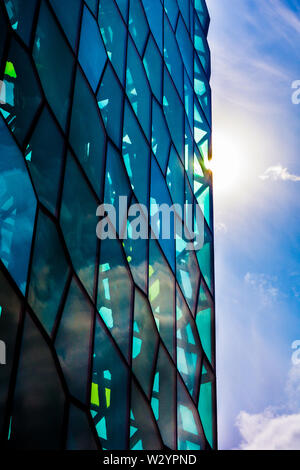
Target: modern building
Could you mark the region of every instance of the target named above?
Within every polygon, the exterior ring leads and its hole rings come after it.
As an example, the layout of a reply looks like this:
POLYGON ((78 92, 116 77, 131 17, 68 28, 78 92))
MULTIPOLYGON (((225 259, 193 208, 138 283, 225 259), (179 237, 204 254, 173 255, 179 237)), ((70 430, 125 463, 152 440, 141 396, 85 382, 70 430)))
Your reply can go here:
POLYGON ((152 450, 156 449, 193 450, 216 448, 216 400, 212 197, 211 173, 207 169, 211 143, 210 55, 207 40, 209 17, 204 0, 0 0, 0 337, 3 363, 0 367, 0 442, 11 449, 57 449, 152 450), (148 236, 137 238, 132 235, 131 218, 123 217, 109 229, 116 235, 101 241, 96 235, 97 209, 102 203, 111 204, 120 213, 120 197, 127 198, 126 210, 134 204, 144 204, 138 219, 148 230, 148 236), (185 232, 185 236, 153 237, 154 228, 151 216, 155 204, 176 205, 173 216, 185 232), (188 248, 187 223, 181 210, 189 203, 194 232, 202 236, 201 246, 194 250, 188 248), (201 209, 200 225, 196 216, 201 209))

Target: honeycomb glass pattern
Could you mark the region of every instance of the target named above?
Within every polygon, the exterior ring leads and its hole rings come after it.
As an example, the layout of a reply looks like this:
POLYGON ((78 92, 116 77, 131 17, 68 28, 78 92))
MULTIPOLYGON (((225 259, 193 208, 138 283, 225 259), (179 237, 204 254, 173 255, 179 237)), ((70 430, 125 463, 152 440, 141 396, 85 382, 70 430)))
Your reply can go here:
MULTIPOLYGON (((207 41, 209 14, 204 0, 0 0, 0 341, 6 345, 6 366, 0 365, 0 444, 8 449, 49 450, 208 450, 217 448, 216 423, 215 329, 212 176, 207 168, 211 150, 210 52, 207 41), (189 252, 185 240, 148 237, 136 241, 129 229, 127 239, 122 239, 121 234, 127 227, 128 219, 120 220, 115 239, 99 240, 96 234, 97 207, 105 202, 118 208, 119 196, 126 197, 129 205, 142 203, 149 211, 140 215, 151 236, 154 227, 150 219, 153 204, 177 205, 180 209, 187 203, 202 213, 204 240, 199 250, 189 252)), ((179 210, 175 221, 185 225, 179 210)))

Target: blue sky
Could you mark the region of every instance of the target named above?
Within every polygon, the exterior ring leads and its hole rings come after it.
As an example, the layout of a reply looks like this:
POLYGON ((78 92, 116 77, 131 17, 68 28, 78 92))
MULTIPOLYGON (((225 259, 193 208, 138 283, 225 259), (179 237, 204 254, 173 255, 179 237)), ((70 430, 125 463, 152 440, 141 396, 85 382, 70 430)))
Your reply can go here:
POLYGON ((299 155, 300 141, 300 105, 291 104, 292 82, 300 79, 300 5, 298 0, 207 0, 211 18, 209 38, 212 54, 213 124, 215 197, 217 328, 219 447, 223 449, 240 448, 296 448, 300 449, 300 367, 292 364, 292 343, 300 338, 300 163, 299 155))

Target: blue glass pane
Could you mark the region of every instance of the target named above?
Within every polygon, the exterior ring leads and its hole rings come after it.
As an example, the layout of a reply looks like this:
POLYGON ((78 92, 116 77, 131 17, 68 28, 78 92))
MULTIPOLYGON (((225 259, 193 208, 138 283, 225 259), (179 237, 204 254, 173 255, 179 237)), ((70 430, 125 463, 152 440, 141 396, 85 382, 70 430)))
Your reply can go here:
POLYGON ((77 42, 79 27, 81 8, 81 0, 50 0, 50 4, 51 3, 60 22, 63 27, 64 31, 68 38, 73 49, 75 49, 77 42))
POLYGON ((3 263, 24 295, 25 292, 28 266, 33 232, 36 208, 36 201, 34 193, 22 155, 15 143, 1 117, 0 122, 0 194, 1 207, 0 226, 1 231, 0 248, 0 256, 3 263))
POLYGON ((183 159, 184 131, 184 115, 183 108, 174 86, 166 69, 164 71, 164 95, 163 100, 164 110, 169 129, 171 133, 172 138, 179 156, 183 159))
POLYGON ((162 4, 160 0, 142 0, 146 14, 150 27, 152 33, 162 54, 162 41, 163 37, 162 33, 163 27, 163 9, 162 4))
POLYGON ((183 95, 183 63, 175 37, 169 22, 165 14, 164 35, 164 59, 173 80, 181 98, 183 95))
POLYGON ((116 2, 123 16, 125 21, 127 22, 128 8, 128 0, 116 0, 116 2))
POLYGON ((99 23, 102 36, 107 52, 109 58, 116 72, 121 83, 124 83, 125 73, 126 43, 127 31, 119 11, 112 0, 101 0, 99 7, 99 23))
POLYGON ((138 50, 140 56, 142 56, 149 30, 148 24, 141 4, 140 0, 130 0, 129 21, 129 30, 138 50))
POLYGON ((176 25, 179 12, 178 6, 176 0, 164 0, 164 4, 165 10, 168 16, 168 17, 173 29, 175 30, 175 27, 176 25))
POLYGON ((176 31, 176 37, 179 47, 181 55, 183 59, 184 65, 191 80, 193 80, 193 45, 190 39, 189 34, 183 21, 180 15, 176 31))
POLYGON ((97 103, 80 69, 78 67, 76 78, 70 133, 70 141, 78 158, 93 186, 98 195, 102 189, 103 174, 104 172, 105 144, 105 133, 97 103))
POLYGON ((150 34, 143 60, 144 65, 149 82, 153 93, 160 102, 162 98, 162 58, 156 45, 151 35, 150 34))
POLYGON ((35 10, 37 4, 37 0, 27 0, 25 3, 24 0, 4 0, 6 8, 10 21, 12 28, 17 32, 27 45, 29 45, 31 34, 33 18, 34 18, 35 10))
POLYGON ((130 38, 128 44, 127 68, 126 75, 126 92, 136 115, 141 124, 147 138, 149 139, 150 135, 150 117, 151 95, 145 71, 140 58, 130 38))
POLYGON ((177 153, 173 146, 171 147, 170 157, 168 165, 166 178, 170 193, 174 204, 179 204, 183 211, 184 201, 184 169, 181 163, 177 153))
POLYGON ((43 1, 41 6, 34 45, 33 52, 33 56, 47 99, 62 127, 65 128, 70 103, 71 85, 74 63, 73 57, 64 37, 57 25, 55 20, 46 3, 43 1))
POLYGON ((185 22, 187 28, 189 29, 189 24, 190 16, 189 12, 190 6, 190 0, 177 0, 180 10, 185 22))
POLYGON ((108 63, 103 77, 101 83, 97 97, 98 103, 107 132, 117 146, 120 146, 122 125, 123 92, 123 91, 109 63, 108 63))
POLYGON ((94 15, 97 15, 97 12, 98 0, 85 0, 86 3, 94 15))
POLYGON ((168 161, 171 141, 168 129, 163 112, 161 108, 157 103, 155 99, 153 99, 152 114, 152 150, 164 174, 165 174, 168 161))
POLYGON ((87 8, 84 8, 79 53, 79 60, 94 92, 98 85, 100 77, 104 68, 107 57, 98 26, 96 21, 87 8))

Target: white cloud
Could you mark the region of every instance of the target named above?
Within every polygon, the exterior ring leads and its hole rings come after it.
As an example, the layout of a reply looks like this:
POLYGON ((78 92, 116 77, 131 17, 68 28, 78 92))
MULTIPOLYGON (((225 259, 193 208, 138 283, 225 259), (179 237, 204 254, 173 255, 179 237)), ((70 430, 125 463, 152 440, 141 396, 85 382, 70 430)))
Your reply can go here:
POLYGON ((242 450, 300 450, 300 413, 287 415, 289 414, 278 415, 274 410, 270 408, 259 414, 250 414, 243 411, 239 414, 236 423, 242 436, 243 440, 239 447, 242 450))
POLYGON ((252 273, 249 272, 245 275, 244 280, 245 282, 256 290, 260 296, 263 305, 269 305, 272 301, 278 297, 279 289, 276 287, 277 277, 273 276, 269 276, 263 273, 252 273))
POLYGON ((293 174, 289 173, 288 169, 283 167, 282 165, 278 164, 277 166, 273 166, 268 168, 263 174, 259 176, 260 179, 265 180, 272 179, 270 180, 276 181, 280 180, 285 181, 291 181, 296 182, 300 181, 300 176, 298 175, 293 174))

